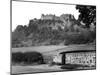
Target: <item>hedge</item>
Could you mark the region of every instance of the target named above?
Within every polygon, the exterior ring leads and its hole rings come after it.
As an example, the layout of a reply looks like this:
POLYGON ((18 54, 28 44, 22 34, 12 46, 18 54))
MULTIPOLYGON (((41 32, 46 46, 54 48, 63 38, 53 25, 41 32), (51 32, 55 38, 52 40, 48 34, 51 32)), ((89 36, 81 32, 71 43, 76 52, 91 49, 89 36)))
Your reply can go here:
POLYGON ((18 52, 14 53, 12 53, 12 63, 17 63, 21 64, 19 63, 30 64, 35 64, 33 63, 37 64, 35 63, 40 64, 44 63, 42 54, 37 52, 26 52, 24 53, 18 52))

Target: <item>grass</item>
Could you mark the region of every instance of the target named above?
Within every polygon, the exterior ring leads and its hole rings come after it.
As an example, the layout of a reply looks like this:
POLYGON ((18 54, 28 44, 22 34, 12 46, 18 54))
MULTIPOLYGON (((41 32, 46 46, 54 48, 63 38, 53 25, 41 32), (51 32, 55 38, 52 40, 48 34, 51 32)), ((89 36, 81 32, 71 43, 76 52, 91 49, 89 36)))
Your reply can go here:
POLYGON ((43 53, 45 52, 52 51, 63 48, 67 47, 65 46, 56 46, 52 45, 50 46, 39 46, 27 47, 16 48, 12 48, 12 50, 10 51, 15 52, 30 52, 35 51, 43 53))
POLYGON ((13 53, 20 52, 31 52, 35 51, 45 54, 54 54, 59 53, 65 51, 78 50, 76 49, 85 50, 89 50, 94 49, 95 51, 95 45, 89 45, 84 44, 80 45, 72 45, 66 46, 62 45, 64 46, 59 45, 61 46, 56 45, 44 46, 40 46, 26 47, 16 48, 12 48, 11 52, 13 53))

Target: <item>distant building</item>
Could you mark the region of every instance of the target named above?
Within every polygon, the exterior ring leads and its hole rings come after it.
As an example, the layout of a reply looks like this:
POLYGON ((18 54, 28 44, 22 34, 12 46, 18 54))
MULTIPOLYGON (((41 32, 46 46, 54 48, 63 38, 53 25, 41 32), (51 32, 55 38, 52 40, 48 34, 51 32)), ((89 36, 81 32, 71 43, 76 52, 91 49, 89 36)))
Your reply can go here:
POLYGON ((42 14, 41 17, 42 20, 60 20, 60 18, 54 15, 51 14, 47 15, 49 14, 46 15, 42 14))
POLYGON ((60 16, 60 20, 63 21, 63 24, 66 30, 71 31, 75 28, 72 27, 76 24, 76 20, 74 16, 75 15, 69 14, 63 14, 60 16))
POLYGON ((61 20, 64 21, 74 20, 76 18, 71 14, 62 14, 60 17, 61 20))
POLYGON ((64 22, 70 20, 75 19, 73 15, 69 14, 62 14, 61 16, 51 15, 53 14, 48 14, 46 15, 42 14, 41 17, 42 20, 60 20, 64 22))
POLYGON ((63 30, 65 28, 69 30, 70 31, 72 31, 72 29, 76 21, 75 17, 73 16, 75 15, 69 14, 63 14, 59 16, 51 15, 53 14, 48 14, 46 15, 42 14, 41 17, 42 20, 55 20, 55 22, 56 22, 55 25, 54 29, 58 29, 57 28, 56 26, 60 26, 63 30), (56 21, 59 21, 61 23, 57 23, 56 21))

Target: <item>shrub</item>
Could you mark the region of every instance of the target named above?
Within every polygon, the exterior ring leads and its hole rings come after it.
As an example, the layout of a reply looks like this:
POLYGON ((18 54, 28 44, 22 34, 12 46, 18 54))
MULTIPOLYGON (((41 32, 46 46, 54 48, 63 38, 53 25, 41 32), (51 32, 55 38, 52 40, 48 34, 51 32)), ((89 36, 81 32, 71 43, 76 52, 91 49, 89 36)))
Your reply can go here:
POLYGON ((42 54, 41 54, 37 52, 28 52, 24 53, 25 58, 24 56, 24 61, 26 64, 30 64, 35 63, 42 64, 43 62, 43 58, 42 54))
POLYGON ((18 63, 31 64, 35 64, 33 63, 37 64, 35 63, 40 64, 44 63, 42 54, 37 52, 26 52, 24 53, 18 52, 16 53, 12 53, 12 62, 14 63, 18 63))
POLYGON ((16 52, 18 53, 12 53, 12 62, 16 63, 20 63, 24 61, 23 60, 24 54, 20 52, 16 52))
POLYGON ((90 32, 87 32, 89 33, 83 33, 85 34, 81 33, 80 34, 78 33, 72 33, 66 34, 65 41, 65 45, 72 44, 84 44, 93 42, 94 39, 95 39, 95 35, 92 34, 94 33, 90 32), (94 38, 92 37, 94 36, 94 38))

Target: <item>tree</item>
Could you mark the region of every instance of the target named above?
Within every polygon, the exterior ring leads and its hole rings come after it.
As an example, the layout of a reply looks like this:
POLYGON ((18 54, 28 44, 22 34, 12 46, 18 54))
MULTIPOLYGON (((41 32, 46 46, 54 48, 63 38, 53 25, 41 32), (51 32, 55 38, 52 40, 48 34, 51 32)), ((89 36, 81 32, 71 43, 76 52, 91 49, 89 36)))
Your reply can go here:
POLYGON ((78 20, 83 22, 84 24, 85 22, 86 27, 88 27, 89 28, 92 23, 95 25, 96 25, 96 6, 92 6, 80 5, 76 5, 76 9, 79 10, 80 15, 79 16, 78 20))

